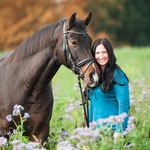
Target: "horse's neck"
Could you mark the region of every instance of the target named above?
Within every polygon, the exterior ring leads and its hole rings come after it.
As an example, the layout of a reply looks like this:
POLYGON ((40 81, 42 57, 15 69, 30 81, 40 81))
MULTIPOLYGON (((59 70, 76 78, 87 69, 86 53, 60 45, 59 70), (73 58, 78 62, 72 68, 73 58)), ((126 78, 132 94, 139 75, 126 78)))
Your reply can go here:
POLYGON ((43 85, 44 85, 51 81, 51 80, 61 65, 58 59, 56 52, 56 48, 58 43, 57 44, 56 40, 57 42, 60 35, 56 35, 57 34, 55 32, 57 32, 57 31, 62 28, 60 27, 56 28, 59 29, 52 34, 54 34, 56 36, 53 36, 51 41, 49 42, 50 44, 48 47, 41 51, 36 54, 31 60, 34 64, 34 66, 32 66, 31 71, 35 68, 37 68, 35 72, 35 76, 38 74, 40 74, 40 78, 38 80, 38 84, 43 85))
POLYGON ((15 87, 18 88, 20 87, 23 91, 22 93, 30 94, 35 91, 37 92, 41 90, 44 86, 48 85, 51 80, 59 68, 61 64, 60 64, 58 59, 56 55, 56 48, 58 43, 57 42, 60 35, 57 35, 55 32, 55 37, 51 38, 54 40, 49 42, 51 44, 44 49, 33 54, 23 58, 17 61, 12 61, 12 62, 8 64, 7 70, 9 70, 9 72, 7 75, 6 80, 12 79, 13 82, 15 80, 17 83, 13 86, 17 86, 15 87))
POLYGON ((49 47, 48 47, 42 51, 40 51, 37 53, 33 55, 22 59, 16 62, 9 63, 6 68, 6 70, 7 71, 3 72, 3 81, 6 82, 10 81, 8 85, 7 84, 7 88, 10 88, 9 92, 12 93, 14 93, 16 89, 19 89, 21 95, 19 96, 25 98, 26 96, 31 94, 32 95, 37 96, 37 95, 41 90, 43 88, 47 85, 48 85, 51 80, 59 68, 60 66, 59 61, 58 61, 54 51, 49 47))
POLYGON ((54 55, 49 48, 46 49, 38 53, 34 56, 33 56, 26 61, 29 61, 25 64, 25 68, 24 69, 28 71, 25 71, 23 79, 26 83, 28 86, 26 87, 29 87, 37 91, 38 92, 37 90, 39 90, 45 86, 46 84, 50 84, 49 83, 57 71, 59 69, 60 65, 54 55))

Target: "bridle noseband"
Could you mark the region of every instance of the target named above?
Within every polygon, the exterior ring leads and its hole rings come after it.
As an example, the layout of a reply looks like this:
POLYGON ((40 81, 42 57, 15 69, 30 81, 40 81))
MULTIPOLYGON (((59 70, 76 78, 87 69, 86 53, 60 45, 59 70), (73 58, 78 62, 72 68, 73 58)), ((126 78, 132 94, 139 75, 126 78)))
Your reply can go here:
POLYGON ((86 121, 87 127, 89 127, 89 120, 88 105, 88 98, 87 100, 83 94, 80 78, 82 78, 83 79, 86 72, 89 66, 95 61, 96 61, 95 58, 91 57, 85 59, 77 63, 74 61, 76 60, 74 60, 69 47, 67 39, 67 33, 72 33, 82 35, 86 35, 89 33, 87 32, 80 32, 70 31, 66 31, 65 25, 65 21, 63 27, 63 51, 65 59, 65 63, 67 64, 67 54, 72 64, 72 68, 71 69, 78 77, 78 82, 81 94, 82 100, 82 104, 79 105, 83 105, 84 113, 86 121), (87 64, 88 62, 88 64, 83 72, 78 75, 77 72, 79 69, 81 72, 81 66, 85 65, 86 64, 87 64), (85 104, 87 104, 87 109, 86 111, 85 104))

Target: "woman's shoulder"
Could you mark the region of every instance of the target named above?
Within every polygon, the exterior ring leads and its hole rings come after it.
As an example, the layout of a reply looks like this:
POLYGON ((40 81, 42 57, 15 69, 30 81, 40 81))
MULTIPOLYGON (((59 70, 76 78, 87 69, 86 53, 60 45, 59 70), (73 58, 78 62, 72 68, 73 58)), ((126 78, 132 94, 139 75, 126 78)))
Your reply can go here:
POLYGON ((114 71, 113 75, 115 78, 124 77, 125 77, 125 74, 124 73, 120 68, 116 67, 114 71))
POLYGON ((122 82, 127 83, 128 81, 128 80, 125 74, 122 70, 121 68, 117 67, 116 68, 114 71, 113 76, 114 80, 118 82, 122 82))

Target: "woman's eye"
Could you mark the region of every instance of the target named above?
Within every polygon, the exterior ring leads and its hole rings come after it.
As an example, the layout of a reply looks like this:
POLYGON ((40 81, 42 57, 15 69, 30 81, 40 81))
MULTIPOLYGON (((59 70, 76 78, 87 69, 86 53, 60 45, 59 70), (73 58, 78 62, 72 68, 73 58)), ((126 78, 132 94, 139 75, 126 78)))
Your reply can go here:
POLYGON ((74 45, 77 45, 77 41, 72 41, 70 42, 74 45))

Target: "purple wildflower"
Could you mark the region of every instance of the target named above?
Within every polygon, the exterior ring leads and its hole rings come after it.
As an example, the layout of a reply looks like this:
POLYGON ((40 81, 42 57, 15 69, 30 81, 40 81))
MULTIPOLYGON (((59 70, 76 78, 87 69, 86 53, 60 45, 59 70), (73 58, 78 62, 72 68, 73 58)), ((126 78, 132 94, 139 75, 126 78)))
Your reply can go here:
POLYGON ((26 119, 30 118, 30 115, 26 112, 25 114, 24 112, 24 117, 22 118, 26 119))
POLYGON ((13 119, 11 114, 7 116, 6 117, 7 121, 9 122, 13 121, 11 120, 13 119))

